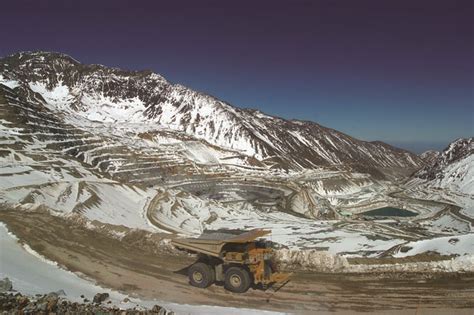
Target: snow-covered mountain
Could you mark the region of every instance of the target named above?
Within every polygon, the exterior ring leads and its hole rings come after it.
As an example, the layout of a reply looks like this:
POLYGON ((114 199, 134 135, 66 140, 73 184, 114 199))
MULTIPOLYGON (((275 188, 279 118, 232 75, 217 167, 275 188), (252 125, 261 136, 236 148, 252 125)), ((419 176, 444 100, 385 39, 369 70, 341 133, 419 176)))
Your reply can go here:
POLYGON ((441 154, 441 152, 433 150, 428 150, 419 155, 420 158, 429 166, 433 165, 439 157, 441 154))
MULTIPOLYGON (((446 236, 471 233, 474 198, 459 191, 472 191, 472 139, 457 141, 439 156, 436 163, 417 172, 408 185, 380 178, 387 174, 403 175, 424 164, 421 158, 380 142, 364 142, 311 122, 285 120, 253 111, 236 108, 215 98, 168 82, 160 76, 149 72, 133 72, 93 65, 82 65, 66 55, 47 53, 27 53, 0 59, 0 202, 5 209, 47 212, 55 215, 94 222, 122 235, 132 229, 175 232, 191 235, 201 234, 204 230, 267 228, 274 230, 273 241, 289 247, 288 260, 294 261, 300 258, 312 263, 315 259, 305 253, 328 250, 323 256, 342 255, 369 257, 394 253, 394 246, 401 246, 411 239, 415 256, 425 244, 431 252, 434 244, 416 243, 419 239, 440 238, 440 245, 447 242, 446 236), (394 207, 417 212, 416 222, 411 217, 372 221, 363 216, 365 212, 384 207, 394 207), (424 185, 451 180, 446 190, 424 185), (339 220, 350 215, 354 220, 339 220)), ((470 235, 461 242, 469 245, 470 235)), ((457 253, 473 252, 462 248, 457 253)))
MULTIPOLYGON (((259 167, 239 168, 192 163, 186 156, 192 151, 182 143, 154 143, 131 134, 122 135, 120 129, 113 129, 113 134, 105 131, 111 126, 100 123, 78 127, 63 121, 63 117, 41 104, 21 101, 15 91, 0 84, 0 203, 3 209, 38 211, 46 210, 52 214, 73 219, 78 218, 115 226, 153 231, 170 231, 194 235, 201 234, 205 229, 270 227, 278 231, 273 239, 286 245, 299 247, 332 245, 336 239, 345 244, 344 250, 353 245, 362 251, 374 249, 366 244, 376 239, 374 231, 364 231, 362 236, 350 226, 341 235, 352 235, 357 242, 344 242, 338 229, 333 228, 334 221, 323 224, 313 219, 318 218, 334 218, 339 216, 334 206, 360 211, 368 207, 386 204, 391 198, 384 193, 389 189, 387 182, 373 180, 370 175, 322 169, 291 173, 271 171, 259 167), (312 233, 316 239, 307 236, 312 233)), ((381 250, 392 247, 394 242, 388 238, 381 250)), ((392 229, 386 229, 387 233, 393 234, 392 229)), ((381 246, 377 240, 373 245, 381 246)))
POLYGON ((453 191, 474 195, 474 137, 465 139, 461 138, 453 142, 432 160, 432 162, 415 173, 412 177, 426 180, 431 187, 442 188, 447 188, 453 191))
POLYGON ((16 90, 25 100, 42 103, 51 109, 65 113, 78 115, 93 121, 137 123, 160 126, 172 131, 183 132, 193 138, 224 149, 233 150, 257 160, 266 166, 294 170, 324 166, 343 165, 355 171, 363 172, 382 177, 384 172, 395 169, 404 172, 416 170, 423 165, 423 160, 414 154, 391 146, 381 142, 365 142, 313 122, 284 119, 267 115, 255 110, 237 108, 212 96, 197 92, 178 84, 172 84, 160 75, 147 71, 128 71, 96 65, 84 65, 64 54, 43 52, 19 53, 0 59, 0 82, 16 90))

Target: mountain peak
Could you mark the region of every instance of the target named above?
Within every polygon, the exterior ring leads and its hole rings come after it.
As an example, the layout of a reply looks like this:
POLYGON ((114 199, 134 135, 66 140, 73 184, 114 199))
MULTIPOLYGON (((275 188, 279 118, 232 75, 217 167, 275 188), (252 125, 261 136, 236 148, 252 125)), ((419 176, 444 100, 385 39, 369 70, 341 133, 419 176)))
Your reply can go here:
POLYGON ((27 51, 23 52, 20 52, 12 54, 4 58, 10 61, 12 60, 16 60, 19 62, 25 63, 28 61, 32 61, 34 60, 42 62, 50 60, 60 61, 61 60, 68 63, 75 64, 75 65, 80 64, 80 62, 68 55, 60 52, 35 51, 34 51, 27 51))
POLYGON ((437 152, 431 153, 427 152, 423 153, 425 160, 428 156, 431 160, 428 164, 413 175, 414 179, 421 179, 425 180, 427 185, 431 187, 447 189, 454 191, 458 194, 459 192, 471 195, 474 194, 474 137, 469 138, 461 138, 454 141, 447 146, 442 152, 438 152, 437 156, 429 156, 437 152))
MULTIPOLYGON (((415 173, 414 177, 430 180, 441 179, 451 176, 448 174, 452 173, 452 169, 457 169, 457 164, 463 164, 463 161, 467 159, 471 159, 474 154, 474 137, 469 138, 461 138, 454 141, 447 146, 442 152, 430 151, 423 153, 420 157, 427 161, 427 165, 415 173)), ((472 165, 467 168, 468 169, 472 168, 472 165)))

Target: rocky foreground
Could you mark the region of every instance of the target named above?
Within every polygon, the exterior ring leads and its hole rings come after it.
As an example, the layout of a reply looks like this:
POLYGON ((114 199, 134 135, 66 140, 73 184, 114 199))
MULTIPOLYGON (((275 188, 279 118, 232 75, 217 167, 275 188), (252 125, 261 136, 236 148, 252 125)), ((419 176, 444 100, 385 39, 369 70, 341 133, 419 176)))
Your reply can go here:
POLYGON ((11 292, 7 293, 0 293, 0 311, 3 314, 128 314, 157 314, 162 315, 175 314, 169 311, 156 304, 152 309, 145 309, 141 307, 122 309, 116 306, 104 304, 100 302, 87 302, 81 303, 68 301, 67 299, 61 297, 55 292, 43 295, 37 295, 34 297, 25 296, 17 292, 11 292))
MULTIPOLYGON (((1 314, 99 314, 103 315, 108 314, 143 314, 172 315, 174 312, 169 311, 159 305, 155 305, 150 309, 146 309, 140 306, 131 307, 126 309, 113 305, 109 298, 109 293, 97 293, 91 301, 82 295, 83 303, 69 301, 66 297, 66 293, 62 290, 45 294, 37 294, 33 296, 22 295, 21 293, 14 291, 11 281, 7 278, 0 280, 0 310, 1 314)), ((123 302, 130 304, 126 298, 123 302)))

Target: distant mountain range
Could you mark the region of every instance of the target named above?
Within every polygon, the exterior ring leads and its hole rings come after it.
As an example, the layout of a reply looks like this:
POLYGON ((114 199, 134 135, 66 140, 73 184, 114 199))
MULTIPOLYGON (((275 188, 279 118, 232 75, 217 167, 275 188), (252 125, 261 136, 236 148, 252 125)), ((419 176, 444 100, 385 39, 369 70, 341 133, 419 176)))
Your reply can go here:
POLYGON ((23 100, 42 104, 53 110, 67 115, 72 114, 94 121, 117 123, 136 123, 163 128, 170 132, 179 132, 204 143, 210 148, 218 147, 224 150, 230 150, 248 157, 247 161, 252 161, 267 168, 298 170, 321 167, 342 166, 355 171, 369 173, 376 177, 384 178, 388 174, 408 174, 425 165, 424 159, 412 153, 378 141, 372 142, 361 141, 345 134, 310 121, 288 120, 268 115, 257 110, 241 109, 209 95, 195 91, 178 84, 172 84, 160 75, 147 71, 128 71, 97 65, 84 65, 67 55, 47 52, 17 53, 0 59, 0 82, 14 89, 23 100))

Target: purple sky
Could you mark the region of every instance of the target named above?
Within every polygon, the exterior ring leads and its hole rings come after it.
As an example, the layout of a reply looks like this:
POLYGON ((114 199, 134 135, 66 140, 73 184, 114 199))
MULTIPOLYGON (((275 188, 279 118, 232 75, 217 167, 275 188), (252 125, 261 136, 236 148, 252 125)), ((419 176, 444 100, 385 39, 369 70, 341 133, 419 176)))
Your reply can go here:
POLYGON ((0 57, 23 50, 63 51, 84 63, 99 63, 133 70, 150 69, 173 81, 209 93, 240 107, 252 107, 277 116, 315 121, 365 140, 381 140, 419 152, 428 148, 440 149, 455 138, 474 136, 474 60, 473 41, 474 1, 357 0, 335 1, 98 1, 3 1, 0 13, 0 57))

